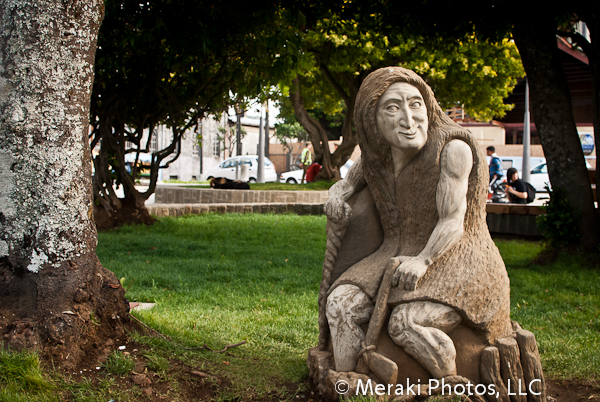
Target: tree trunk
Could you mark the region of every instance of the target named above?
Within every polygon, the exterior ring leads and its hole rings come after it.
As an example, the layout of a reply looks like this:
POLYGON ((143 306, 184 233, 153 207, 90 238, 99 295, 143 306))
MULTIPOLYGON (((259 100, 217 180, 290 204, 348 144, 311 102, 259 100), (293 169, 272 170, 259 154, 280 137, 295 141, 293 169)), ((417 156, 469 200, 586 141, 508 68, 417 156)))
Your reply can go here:
POLYGON ((96 41, 104 7, 102 0, 59 2, 44 0, 1 0, 0 5, 0 103, 2 116, 0 129, 0 340, 12 346, 39 349, 59 364, 72 365, 82 358, 90 359, 103 350, 105 338, 122 335, 128 309, 123 290, 114 274, 102 267, 95 253, 97 237, 92 214, 91 163, 88 140, 89 110, 96 41))
MULTIPOLYGON (((600 142, 600 50, 600 5, 592 2, 580 16, 586 23, 590 31, 590 46, 586 47, 590 50, 585 54, 587 54, 592 75, 592 96, 593 120, 596 156, 599 152, 600 142)), ((596 174, 596 198, 600 203, 600 187, 598 184, 598 175, 596 174)), ((596 159, 596 173, 598 170, 598 162, 596 159)))
POLYGON ((101 134, 100 151, 93 159, 95 170, 93 178, 93 191, 95 203, 94 212, 96 226, 98 230, 106 230, 129 224, 143 224, 150 225, 157 221, 150 216, 149 212, 144 203, 155 190, 158 176, 158 169, 152 169, 149 189, 141 194, 135 187, 135 179, 136 171, 135 166, 131 174, 127 172, 124 160, 125 141, 121 138, 118 142, 112 131, 124 130, 125 124, 121 122, 116 123, 111 119, 106 117, 100 121, 98 130, 101 134), (120 185, 124 193, 124 198, 119 198, 113 187, 115 179, 113 169, 120 178, 120 185), (109 163, 109 153, 120 162, 109 163))
POLYGON ((346 113, 343 124, 342 131, 342 142, 338 148, 331 154, 329 147, 327 134, 319 122, 311 116, 304 107, 303 100, 300 93, 299 81, 297 77, 293 82, 295 87, 294 91, 290 93, 290 100, 293 106, 296 118, 309 135, 315 151, 315 162, 321 163, 322 167, 316 178, 318 180, 340 180, 340 167, 343 166, 352 154, 358 142, 356 136, 353 131, 353 117, 355 101, 359 85, 353 90, 351 90, 350 96, 340 93, 331 80, 332 84, 346 103, 346 113))
POLYGON ((554 190, 563 189, 574 215, 579 222, 580 244, 587 248, 594 248, 599 242, 597 217, 593 202, 592 193, 580 141, 578 135, 572 109, 569 89, 560 58, 555 36, 556 25, 554 18, 538 18, 515 21, 513 34, 525 68, 531 91, 532 112, 548 164, 549 177, 554 190))
POLYGON ((315 154, 314 162, 320 163, 322 167, 318 177, 319 180, 328 179, 339 177, 339 171, 331 162, 331 155, 329 147, 327 134, 319 122, 311 116, 304 107, 304 102, 300 93, 300 87, 299 78, 293 80, 294 89, 290 93, 290 100, 293 106, 296 118, 309 135, 312 143, 315 154))
MULTIPOLYGON (((356 99, 362 80, 345 73, 341 73, 342 78, 349 90, 348 94, 325 65, 321 65, 321 69, 322 73, 345 103, 346 109, 342 129, 342 142, 331 156, 331 163, 335 169, 335 179, 340 179, 339 174, 339 170, 346 162, 349 159, 358 143, 358 139, 353 130, 353 118, 356 99)), ((321 170, 317 176, 317 179, 327 179, 334 178, 325 171, 321 170)))

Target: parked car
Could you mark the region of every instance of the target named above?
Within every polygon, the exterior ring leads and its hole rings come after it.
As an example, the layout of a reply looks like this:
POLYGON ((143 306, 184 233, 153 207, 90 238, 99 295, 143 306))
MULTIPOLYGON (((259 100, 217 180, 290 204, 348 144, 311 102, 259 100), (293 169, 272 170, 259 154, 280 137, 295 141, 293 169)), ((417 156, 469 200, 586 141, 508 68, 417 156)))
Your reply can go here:
MULTIPOLYGON (((224 177, 228 179, 235 180, 236 178, 236 169, 239 164, 248 166, 248 181, 252 183, 257 181, 258 159, 258 155, 235 156, 227 159, 217 166, 207 171, 206 176, 207 180, 217 177, 224 177)), ((277 182, 277 174, 273 164, 266 156, 264 159, 264 176, 265 182, 277 182)))
MULTIPOLYGON (((300 167, 294 165, 290 171, 286 172, 280 174, 279 179, 279 183, 287 183, 294 184, 301 183, 303 171, 300 167)), ((342 179, 345 177, 349 169, 353 164, 355 162, 348 160, 340 169, 340 175, 342 179)))
POLYGON ((549 181, 547 166, 546 161, 536 166, 531 170, 530 175, 530 184, 535 188, 536 192, 546 192, 545 186, 547 185, 550 186, 549 181))
POLYGON ((279 182, 281 183, 285 183, 296 184, 301 182, 303 171, 300 167, 293 165, 290 171, 282 173, 279 176, 279 182))
MULTIPOLYGON (((514 156, 499 156, 502 162, 502 167, 505 175, 507 170, 512 167, 516 168, 519 174, 519 177, 522 177, 522 164, 523 158, 514 156)), ((544 157, 530 157, 530 167, 537 166, 542 163, 546 161, 544 157)), ((488 167, 489 166, 490 158, 488 155, 487 160, 488 167)))
MULTIPOLYGON (((530 183, 536 190, 536 192, 547 192, 545 187, 547 184, 551 190, 546 161, 533 168, 530 172, 530 183)), ((589 170, 592 167, 586 159, 586 166, 589 170)))

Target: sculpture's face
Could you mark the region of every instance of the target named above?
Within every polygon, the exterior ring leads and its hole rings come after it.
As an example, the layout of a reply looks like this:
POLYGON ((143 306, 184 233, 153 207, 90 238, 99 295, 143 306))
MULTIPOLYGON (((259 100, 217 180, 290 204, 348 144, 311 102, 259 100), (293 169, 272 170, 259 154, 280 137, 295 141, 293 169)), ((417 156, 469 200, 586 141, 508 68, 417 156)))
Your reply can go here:
POLYGON ((384 93, 379 100, 377 107, 376 116, 377 127, 390 145, 394 148, 420 150, 425 144, 427 140, 428 121, 427 110, 423 99, 419 90, 414 86, 410 84, 402 82, 398 82, 391 85, 384 93))

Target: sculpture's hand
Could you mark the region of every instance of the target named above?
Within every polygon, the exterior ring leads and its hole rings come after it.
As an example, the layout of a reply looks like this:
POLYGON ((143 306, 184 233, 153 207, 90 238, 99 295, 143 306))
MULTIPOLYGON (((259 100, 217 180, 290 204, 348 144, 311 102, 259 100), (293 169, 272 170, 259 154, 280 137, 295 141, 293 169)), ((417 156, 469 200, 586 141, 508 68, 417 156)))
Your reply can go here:
POLYGON ((403 262, 397 267, 392 279, 392 285, 406 290, 415 291, 418 280, 426 273, 428 266, 423 258, 419 256, 415 256, 408 259, 403 262))
POLYGON ((347 203, 340 198, 329 198, 324 205, 324 211, 328 219, 332 220, 335 223, 339 223, 345 221, 347 221, 350 217, 352 210, 348 203, 347 203))

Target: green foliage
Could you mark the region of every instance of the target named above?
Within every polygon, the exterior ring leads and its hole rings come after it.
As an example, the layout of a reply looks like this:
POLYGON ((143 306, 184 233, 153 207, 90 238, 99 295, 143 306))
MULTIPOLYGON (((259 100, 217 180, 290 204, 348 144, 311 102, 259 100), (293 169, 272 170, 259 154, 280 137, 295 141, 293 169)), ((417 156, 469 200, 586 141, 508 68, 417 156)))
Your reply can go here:
MULTIPOLYGON (((199 119, 210 113, 219 113, 233 103, 260 94, 263 88, 270 86, 272 77, 288 66, 289 58, 279 58, 277 52, 285 38, 276 32, 277 24, 271 23, 280 20, 283 12, 276 4, 223 3, 216 6, 213 1, 161 0, 144 3, 132 0, 107 0, 105 4, 105 16, 99 35, 90 116, 92 148, 99 146, 100 152, 94 154, 95 179, 95 196, 106 210, 120 207, 110 196, 110 190, 115 182, 124 184, 126 195, 146 199, 151 195, 158 176, 158 168, 167 166, 179 157, 181 150, 181 140, 186 130, 199 131, 199 119), (130 173, 125 170, 124 158, 127 153, 138 157, 139 153, 150 153, 151 136, 156 136, 155 128, 162 123, 172 130, 173 136, 162 148, 153 150, 149 171, 151 183, 149 191, 140 194, 135 188, 133 178, 137 177, 138 163, 130 173)), ((286 24, 293 24, 302 19, 298 16, 286 17, 286 24)))
POLYGON ((579 226, 579 219, 575 215, 566 198, 563 191, 559 189, 551 189, 546 186, 550 199, 544 204, 546 215, 540 215, 537 219, 537 224, 539 228, 544 234, 544 236, 550 248, 557 248, 563 246, 575 244, 579 242, 580 235, 579 226))
POLYGON ((297 122, 291 123, 280 123, 275 125, 275 136, 278 140, 278 141, 291 150, 290 145, 293 139, 298 141, 296 142, 305 142, 309 140, 309 136, 302 126, 297 122))
POLYGON ((323 66, 329 71, 348 95, 352 92, 348 85, 353 79, 357 87, 368 74, 378 68, 393 65, 397 65, 415 70, 430 84, 443 107, 463 105, 467 112, 479 120, 486 121, 496 116, 501 117, 514 106, 504 104, 503 100, 511 93, 517 79, 525 75, 515 44, 505 39, 497 42, 481 41, 472 36, 461 36, 459 40, 409 34, 400 26, 393 30, 382 26, 365 29, 359 21, 333 15, 319 21, 314 28, 308 31, 303 38, 303 46, 310 52, 306 59, 311 68, 303 72, 302 92, 307 110, 319 110, 328 115, 344 112, 343 100, 323 75, 323 66))
POLYGON ((415 63, 413 69, 424 77, 432 87, 436 96, 442 107, 447 108, 458 105, 464 106, 466 112, 479 121, 488 121, 495 117, 499 118, 504 116, 506 112, 512 109, 514 105, 504 103, 504 99, 510 95, 518 79, 525 75, 517 49, 513 42, 506 39, 496 43, 481 41, 471 37, 445 48, 429 54, 430 61, 415 63))
POLYGON ((364 12, 371 6, 347 2, 340 13, 333 11, 326 14, 298 36, 295 41, 301 52, 301 66, 296 75, 290 74, 280 81, 280 95, 278 99, 282 116, 289 125, 300 119, 315 146, 315 160, 323 165, 318 179, 334 178, 336 170, 349 158, 357 143, 353 125, 354 105, 359 88, 369 73, 386 66, 399 66, 414 70, 432 87, 442 107, 462 106, 468 114, 480 121, 488 121, 496 116, 501 117, 514 106, 503 103, 524 73, 515 44, 506 38, 496 41, 480 40, 472 33, 444 36, 420 29, 410 29, 416 26, 407 10, 402 22, 386 24, 378 12, 364 12), (342 138, 342 145, 329 157, 322 157, 322 152, 329 153, 328 147, 317 146, 325 140, 323 132, 329 140, 342 138))
POLYGON ((103 365, 104 369, 108 372, 112 374, 119 375, 124 375, 130 373, 135 367, 135 362, 131 356, 119 351, 113 351, 108 357, 103 365))

